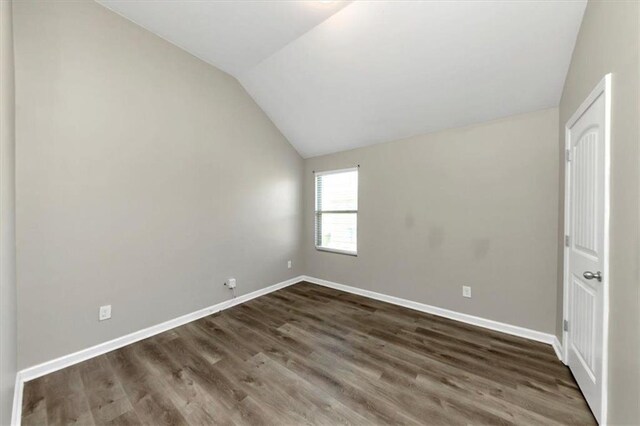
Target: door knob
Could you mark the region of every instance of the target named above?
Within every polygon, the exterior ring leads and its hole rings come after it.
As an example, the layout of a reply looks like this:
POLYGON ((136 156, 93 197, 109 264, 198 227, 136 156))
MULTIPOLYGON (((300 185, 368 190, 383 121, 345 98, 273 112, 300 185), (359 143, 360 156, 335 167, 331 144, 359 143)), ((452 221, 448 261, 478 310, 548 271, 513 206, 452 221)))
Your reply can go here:
POLYGON ((583 277, 588 280, 595 279, 600 282, 602 281, 602 277, 600 271, 599 271, 595 273, 588 271, 587 271, 583 273, 583 277))

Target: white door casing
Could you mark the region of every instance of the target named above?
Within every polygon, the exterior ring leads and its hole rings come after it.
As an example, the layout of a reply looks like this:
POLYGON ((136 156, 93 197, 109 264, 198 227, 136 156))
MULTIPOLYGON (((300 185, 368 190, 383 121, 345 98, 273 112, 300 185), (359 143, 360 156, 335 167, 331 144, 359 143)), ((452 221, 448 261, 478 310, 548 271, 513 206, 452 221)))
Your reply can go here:
POLYGON ((567 159, 565 173, 565 217, 564 310, 565 330, 563 334, 564 360, 571 370, 599 424, 606 424, 607 408, 607 363, 609 252, 609 210, 611 77, 609 73, 595 88, 567 123, 565 133, 567 159))

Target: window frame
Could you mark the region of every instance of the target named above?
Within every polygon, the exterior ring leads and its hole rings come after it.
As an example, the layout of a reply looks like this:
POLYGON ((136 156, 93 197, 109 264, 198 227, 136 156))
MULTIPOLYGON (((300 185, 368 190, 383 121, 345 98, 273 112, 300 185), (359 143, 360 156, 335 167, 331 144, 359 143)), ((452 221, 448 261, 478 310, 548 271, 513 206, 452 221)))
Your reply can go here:
POLYGON ((347 255, 356 257, 358 256, 357 245, 358 247, 357 238, 359 206, 359 166, 355 167, 322 171, 318 172, 314 171, 314 245, 316 250, 326 252, 347 255), (356 190, 356 195, 358 202, 358 209, 354 210, 318 210, 318 184, 317 179, 319 176, 350 172, 354 171, 358 173, 358 184, 356 190), (319 241, 321 244, 321 229, 318 225, 321 221, 322 214, 356 214, 356 251, 331 248, 318 245, 319 241))

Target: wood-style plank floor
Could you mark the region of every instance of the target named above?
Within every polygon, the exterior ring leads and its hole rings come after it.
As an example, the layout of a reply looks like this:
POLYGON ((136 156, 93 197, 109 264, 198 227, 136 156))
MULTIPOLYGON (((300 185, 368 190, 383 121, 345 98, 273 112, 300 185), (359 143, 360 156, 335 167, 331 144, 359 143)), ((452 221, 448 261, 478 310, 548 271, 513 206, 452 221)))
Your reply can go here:
POLYGON ((22 425, 94 424, 109 425, 146 424, 150 425, 215 424, 263 425, 334 424, 423 424, 438 425, 461 424, 596 424, 568 369, 559 362, 549 346, 307 283, 301 283, 24 384, 22 425))

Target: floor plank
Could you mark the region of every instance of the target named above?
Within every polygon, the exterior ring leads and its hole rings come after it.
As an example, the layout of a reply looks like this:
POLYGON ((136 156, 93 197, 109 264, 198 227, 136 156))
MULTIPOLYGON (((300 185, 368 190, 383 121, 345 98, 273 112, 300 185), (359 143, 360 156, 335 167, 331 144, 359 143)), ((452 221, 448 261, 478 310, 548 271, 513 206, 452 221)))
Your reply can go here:
POLYGON ((596 424, 594 419, 569 370, 559 362, 550 346, 308 283, 300 283, 24 384, 22 425, 58 425, 75 423, 90 425, 204 425, 208 424, 241 425, 498 424, 596 424))

